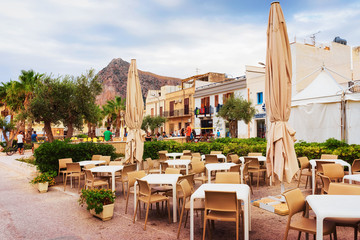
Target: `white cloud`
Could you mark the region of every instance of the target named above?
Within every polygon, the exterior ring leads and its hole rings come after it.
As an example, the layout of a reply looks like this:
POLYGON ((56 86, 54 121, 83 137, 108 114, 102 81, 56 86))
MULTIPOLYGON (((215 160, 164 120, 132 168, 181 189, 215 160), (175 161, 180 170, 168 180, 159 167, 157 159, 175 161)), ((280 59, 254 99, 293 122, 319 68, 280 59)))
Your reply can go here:
MULTIPOLYGON (((245 65, 257 64, 260 60, 265 62, 267 16, 257 24, 240 22, 241 16, 226 17, 201 15, 197 16, 161 15, 156 11, 158 6, 174 11, 179 6, 184 7, 191 2, 184 0, 167 1, 163 0, 154 0, 151 6, 141 1, 115 0, 107 1, 73 0, 54 1, 45 0, 33 2, 22 0, 14 0, 3 3, 0 9, 0 65, 0 76, 2 81, 16 79, 21 69, 33 68, 35 71, 77 75, 92 67, 99 71, 113 59, 120 57, 128 61, 132 58, 138 59, 138 67, 142 70, 150 71, 158 74, 185 78, 194 74, 198 67, 201 73, 210 71, 223 72, 236 76, 244 74, 245 65)), ((360 6, 342 6, 335 10, 328 9, 312 11, 300 11, 287 21, 290 40, 293 36, 304 37, 319 30, 323 31, 318 36, 319 41, 330 41, 337 35, 348 39, 350 43, 359 45, 360 33, 355 29, 360 23, 359 18, 360 6)))

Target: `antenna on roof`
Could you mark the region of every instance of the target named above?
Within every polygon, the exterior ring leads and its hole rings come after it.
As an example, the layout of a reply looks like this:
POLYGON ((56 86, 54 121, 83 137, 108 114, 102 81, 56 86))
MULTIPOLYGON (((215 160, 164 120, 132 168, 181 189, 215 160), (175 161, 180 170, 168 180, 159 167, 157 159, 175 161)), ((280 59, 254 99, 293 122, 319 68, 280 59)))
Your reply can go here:
POLYGON ((313 45, 315 46, 316 40, 316 35, 320 33, 322 31, 317 31, 319 32, 314 33, 310 35, 309 35, 313 45))
POLYGON ((198 75, 200 70, 199 68, 196 68, 196 75, 198 75))

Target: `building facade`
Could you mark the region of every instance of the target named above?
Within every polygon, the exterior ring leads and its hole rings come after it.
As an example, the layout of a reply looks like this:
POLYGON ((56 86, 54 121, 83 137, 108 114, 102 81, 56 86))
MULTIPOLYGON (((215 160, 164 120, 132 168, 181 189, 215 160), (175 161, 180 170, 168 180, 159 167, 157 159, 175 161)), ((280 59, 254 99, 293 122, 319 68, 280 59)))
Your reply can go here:
MULTIPOLYGON (((246 93, 246 80, 244 76, 240 78, 232 79, 228 79, 224 81, 200 86, 196 86, 194 97, 195 106, 194 111, 194 128, 197 135, 216 136, 218 130, 220 133, 220 137, 225 137, 229 131, 228 123, 222 118, 217 116, 217 114, 221 107, 230 96, 247 98, 246 93)), ((246 124, 241 121, 239 121, 237 125, 237 136, 230 136, 235 137, 246 138, 248 134, 248 128, 246 124)))

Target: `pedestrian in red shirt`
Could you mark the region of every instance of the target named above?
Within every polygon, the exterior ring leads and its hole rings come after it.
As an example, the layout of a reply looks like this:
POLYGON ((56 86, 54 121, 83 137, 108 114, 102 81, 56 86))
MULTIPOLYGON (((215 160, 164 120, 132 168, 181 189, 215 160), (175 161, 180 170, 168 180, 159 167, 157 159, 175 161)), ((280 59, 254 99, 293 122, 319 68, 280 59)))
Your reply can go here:
POLYGON ((189 124, 186 128, 186 142, 190 142, 191 140, 190 138, 191 134, 191 128, 189 124))

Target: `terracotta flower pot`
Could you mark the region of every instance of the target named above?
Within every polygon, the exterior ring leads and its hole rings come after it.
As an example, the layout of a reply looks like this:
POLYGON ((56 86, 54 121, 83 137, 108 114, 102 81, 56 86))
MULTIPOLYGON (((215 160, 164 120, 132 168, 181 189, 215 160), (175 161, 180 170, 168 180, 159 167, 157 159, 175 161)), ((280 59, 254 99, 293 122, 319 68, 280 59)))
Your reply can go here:
POLYGON ((50 183, 46 182, 44 183, 38 183, 38 189, 40 193, 44 193, 48 191, 48 184, 50 183))
POLYGON ((91 209, 90 212, 94 216, 99 218, 103 220, 101 221, 106 221, 111 219, 113 217, 114 209, 114 203, 112 204, 105 205, 103 206, 103 210, 100 214, 96 214, 95 211, 95 209, 91 209))

